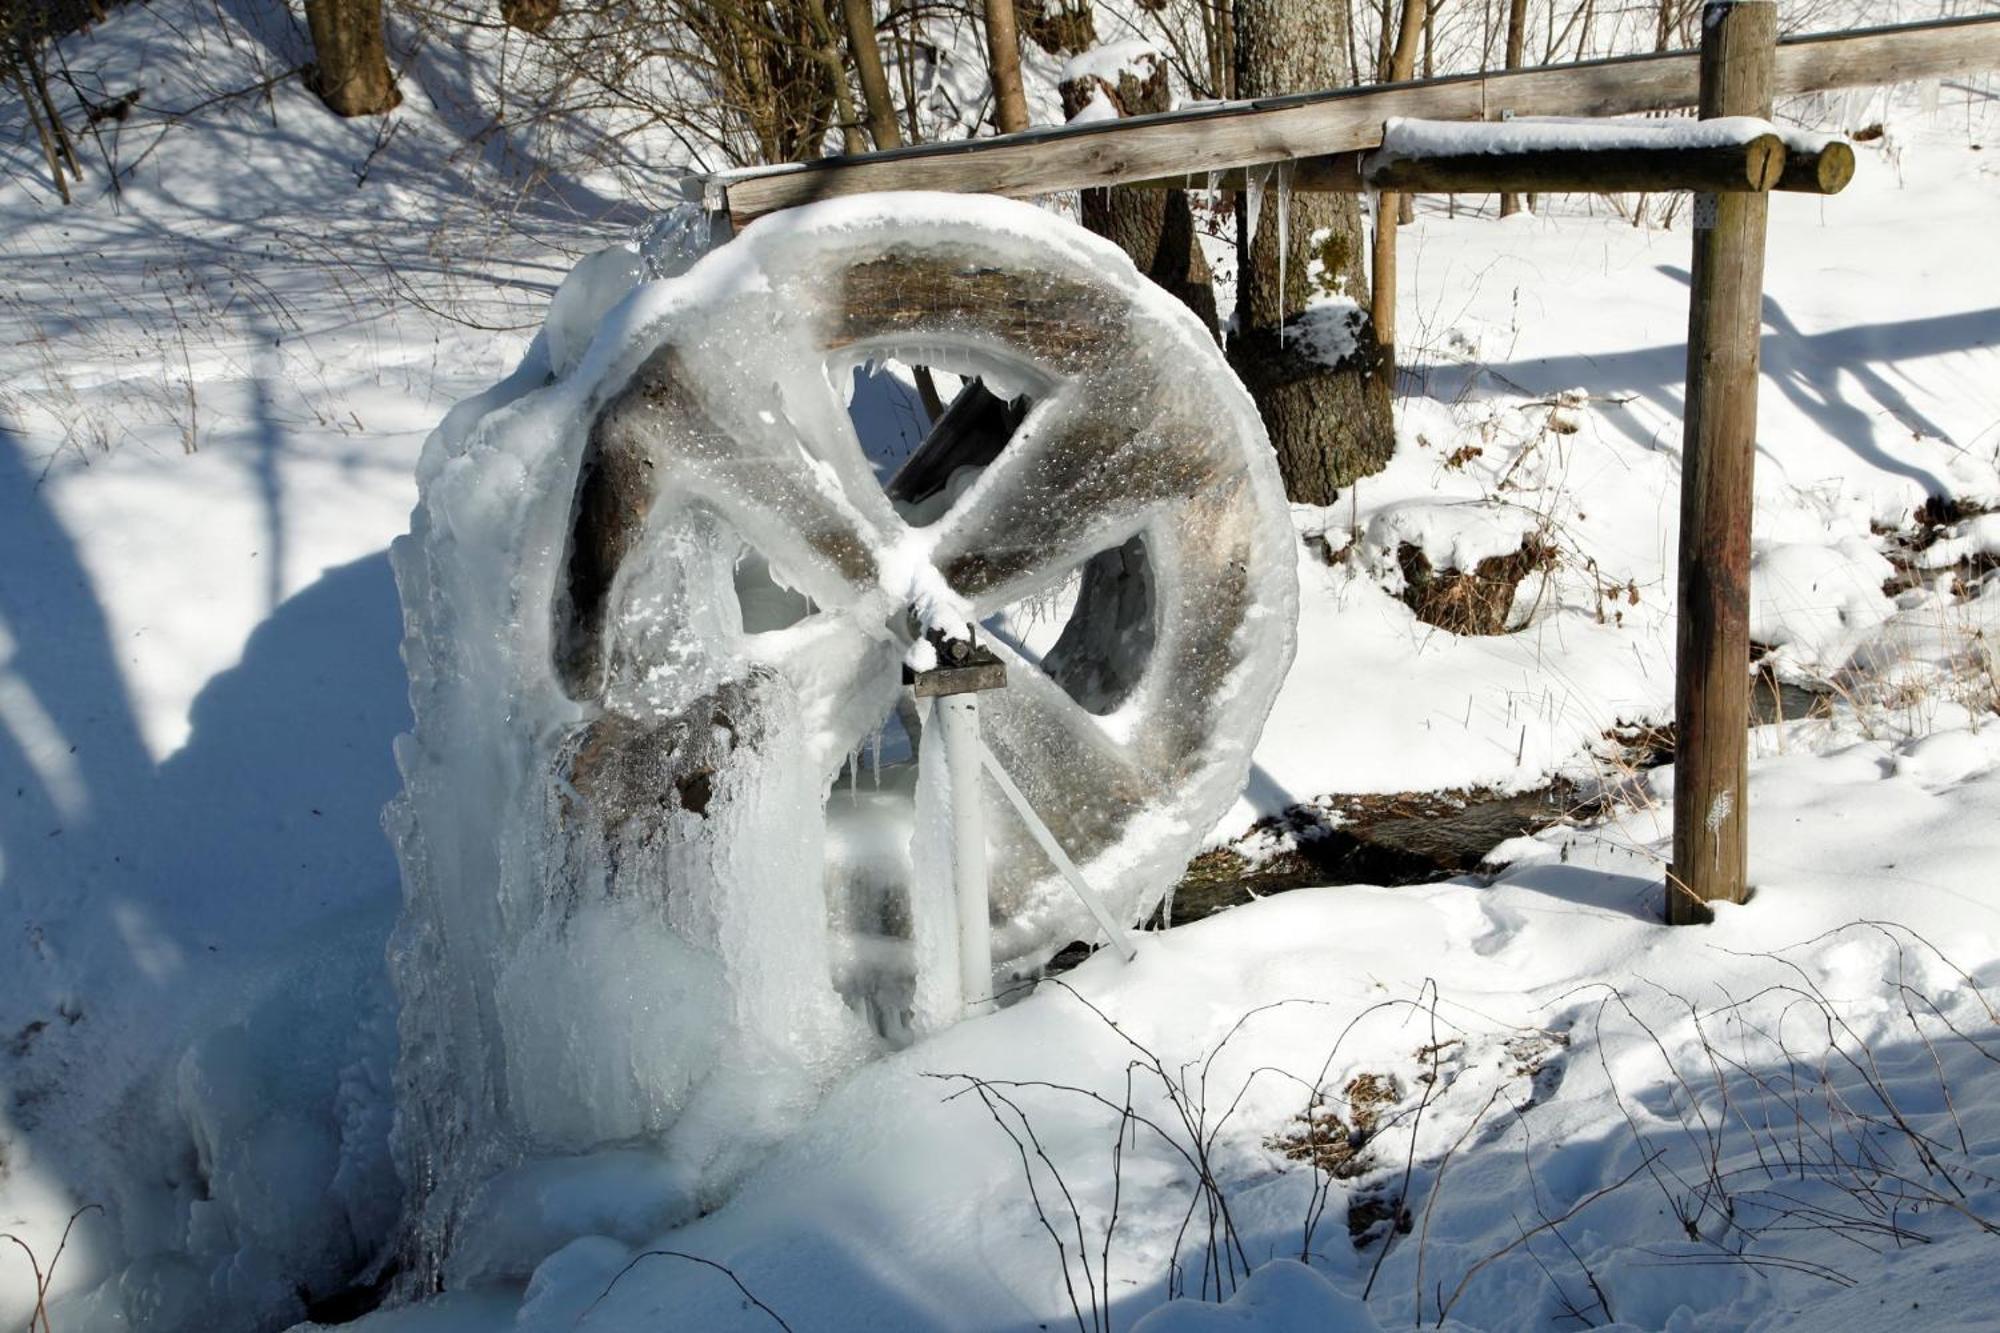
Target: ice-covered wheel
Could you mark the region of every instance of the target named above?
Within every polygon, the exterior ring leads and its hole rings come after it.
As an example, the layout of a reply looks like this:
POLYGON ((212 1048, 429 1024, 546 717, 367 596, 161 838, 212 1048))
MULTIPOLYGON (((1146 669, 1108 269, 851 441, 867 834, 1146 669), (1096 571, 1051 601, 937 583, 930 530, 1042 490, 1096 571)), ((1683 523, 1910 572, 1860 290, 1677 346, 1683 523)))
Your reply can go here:
MULTIPOLYGON (((1201 326, 1106 243, 1027 205, 906 195, 826 203, 766 219, 670 281, 640 282, 634 253, 608 250, 577 267, 517 372, 451 411, 425 446, 411 534, 395 545, 415 727, 397 746, 405 787, 389 813, 406 884, 391 966, 399 997, 398 1133, 414 1284, 526 1277, 550 1246, 510 1258, 511 1237, 572 1234, 553 1180, 614 1173, 639 1240, 718 1201, 810 1112, 822 1088, 884 1045, 958 1017, 948 822, 934 754, 942 727, 923 728, 899 675, 920 626, 978 622, 1010 667, 1007 688, 984 695, 985 739, 1113 911, 1130 921, 1146 914, 1242 786, 1255 739, 1290 657, 1295 607, 1293 540, 1276 471, 1253 407, 1201 326), (886 356, 977 376, 885 491, 846 410, 853 366, 886 356), (1015 612, 1038 601, 1070 608, 1060 633, 1015 612), (881 769, 855 757, 886 724, 881 769), (633 1147, 662 1159, 634 1174, 633 1147)), ((995 969, 1026 970, 1094 925, 989 784, 995 969)))
MULTIPOLYGON (((802 763, 828 788, 898 706, 900 666, 921 626, 979 622, 1008 665, 1008 688, 983 697, 985 740, 1113 911, 1130 921, 1150 913, 1198 843, 1230 807, 1292 648, 1296 598, 1292 531, 1271 451, 1252 404, 1203 327, 1108 244, 1022 205, 922 195, 825 205, 758 224, 680 278, 651 350, 595 409, 582 457, 552 643, 563 688, 592 714, 571 750, 573 787, 632 805, 658 800, 650 791, 607 792, 619 784, 679 784, 666 803, 693 809, 740 720, 703 704, 720 682, 748 677, 805 718, 802 763), (854 366, 894 357, 979 378, 886 489, 845 407, 854 366), (1070 619, 1045 653, 1013 640, 996 616, 1037 599, 1067 603, 1070 619), (690 705, 714 728, 687 759, 690 705)), ((988 779, 996 966, 1020 970, 1095 928, 988 779)), ((920 835, 907 879, 877 865, 857 886, 850 857, 828 881, 837 955, 877 961, 921 930, 922 909, 896 899, 941 891, 920 835)), ((848 775, 828 801, 837 826, 863 807, 894 836, 914 825, 919 783, 848 775)))

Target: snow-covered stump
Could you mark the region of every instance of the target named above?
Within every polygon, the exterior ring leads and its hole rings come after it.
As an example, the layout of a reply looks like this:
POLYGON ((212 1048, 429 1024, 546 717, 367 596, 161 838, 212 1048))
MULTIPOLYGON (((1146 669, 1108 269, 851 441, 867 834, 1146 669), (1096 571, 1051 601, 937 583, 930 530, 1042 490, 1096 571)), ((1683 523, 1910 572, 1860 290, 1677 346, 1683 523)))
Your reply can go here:
MULTIPOLYGON (((637 257, 614 251, 578 266, 520 371, 451 414, 426 447, 412 532, 396 546, 417 730, 399 746, 406 790, 391 812, 407 884, 393 967, 403 1002, 397 1150, 408 1189, 410 1280, 425 1288, 515 1276, 575 1233, 645 1236, 717 1201, 844 1069, 960 1017, 962 995, 941 728, 920 725, 901 684, 903 667, 926 668, 927 630, 962 636, 1015 605, 1069 595, 1075 610, 1045 654, 987 631, 1008 683, 981 698, 983 742, 1116 921, 1147 916, 1241 787, 1257 735, 1290 658, 1296 607, 1293 537, 1276 468, 1255 409, 1198 321, 1107 243, 1023 204, 903 194, 817 205, 762 222, 676 278, 640 283, 637 257), (846 411, 854 368, 890 357, 982 378, 984 386, 884 488, 846 411), (886 728, 907 740, 907 757, 863 778, 860 759, 886 728)), ((1098 927, 990 771, 967 783, 986 807, 992 995, 1098 927)))

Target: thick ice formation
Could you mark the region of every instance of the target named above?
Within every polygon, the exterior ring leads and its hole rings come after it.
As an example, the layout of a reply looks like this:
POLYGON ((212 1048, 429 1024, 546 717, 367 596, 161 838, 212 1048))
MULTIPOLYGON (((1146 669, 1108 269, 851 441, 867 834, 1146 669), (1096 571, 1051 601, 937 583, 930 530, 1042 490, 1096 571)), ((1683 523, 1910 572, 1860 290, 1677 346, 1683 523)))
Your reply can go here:
MULTIPOLYGON (((392 810, 408 895, 393 964, 403 1004, 397 1150, 413 1195, 416 1281, 504 1277, 563 1226, 550 1171, 612 1172, 628 1182, 618 1226, 642 1236, 716 1200, 843 1068, 951 1018, 950 865, 934 736, 909 705, 899 672, 921 629, 978 623, 1009 665, 1009 687, 984 697, 985 740, 1117 915, 1142 919, 1241 788, 1260 727, 1290 660, 1296 608, 1293 541, 1275 465, 1253 406, 1196 320, 1106 243, 1026 204, 902 194, 832 202, 765 219, 676 278, 655 253, 614 252, 580 264, 520 370, 452 412, 425 449, 413 532, 396 545, 417 728, 398 749, 407 789, 392 810), (846 408, 855 367, 892 358, 978 378, 990 420, 1020 423, 969 454, 920 450, 885 493, 846 408), (1059 633, 1015 636, 1021 606, 1071 606, 1059 633), (637 1146, 666 1165, 650 1175, 617 1166, 637 1146)), ((995 985, 1033 974, 1053 951, 1095 928, 989 780, 995 985)))

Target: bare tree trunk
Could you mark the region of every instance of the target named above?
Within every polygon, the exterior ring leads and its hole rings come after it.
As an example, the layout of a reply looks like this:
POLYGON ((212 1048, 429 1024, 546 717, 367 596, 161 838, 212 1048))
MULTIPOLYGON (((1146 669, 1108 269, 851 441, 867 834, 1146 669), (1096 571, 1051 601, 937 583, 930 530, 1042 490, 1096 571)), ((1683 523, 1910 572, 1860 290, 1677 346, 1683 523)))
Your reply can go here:
POLYGON ((56 146, 49 129, 39 114, 28 84, 23 60, 16 51, 7 58, 8 70, 22 99, 24 113, 36 132, 53 182, 64 205, 72 203, 72 196, 56 146))
MULTIPOLYGON (((1281 231, 1274 200, 1265 199, 1254 235, 1249 230, 1246 201, 1238 201, 1239 260, 1238 331, 1230 340, 1230 358, 1256 400, 1277 452, 1289 497, 1301 503, 1330 504, 1342 488, 1386 465, 1394 447, 1389 381, 1376 355, 1376 342, 1367 316, 1368 292, 1356 196, 1314 193, 1290 198, 1288 225, 1281 231), (1352 299, 1353 351, 1331 366, 1318 358, 1296 328, 1285 334, 1282 321, 1303 311, 1310 296, 1352 299)), ((1352 81, 1345 7, 1318 0, 1236 0, 1237 96, 1264 97, 1352 81)))
POLYGON ((1346 31, 1346 38, 1348 65, 1353 77, 1357 78, 1362 67, 1357 44, 1353 0, 1341 0, 1344 27, 1346 31))
POLYGON ((1232 100, 1238 97, 1237 27, 1236 0, 1215 0, 1221 26, 1219 36, 1224 84, 1219 91, 1220 96, 1232 100))
POLYGON ((62 117, 49 91, 46 72, 32 39, 21 42, 20 51, 31 84, 39 100, 60 157, 66 163, 73 178, 80 182, 83 175, 74 146, 62 117))
POLYGON ((1013 0, 984 0, 990 75, 995 98, 995 119, 1001 133, 1015 133, 1029 128, 1029 119, 1021 75, 1019 39, 1013 0))
MULTIPOLYGON (((1186 192, 1179 190, 1087 190, 1081 192, 1081 219, 1087 228, 1117 243, 1145 275, 1189 306, 1215 336, 1219 326, 1211 275, 1195 232, 1192 209, 1186 192)), ((1140 79, 1128 71, 1121 72, 1115 86, 1091 75, 1061 86, 1065 113, 1075 117, 1101 89, 1125 117, 1170 109, 1169 68, 1165 60, 1157 60, 1150 78, 1140 79)))
POLYGON ((381 0, 304 0, 315 61, 311 84, 329 110, 346 117, 385 113, 400 104, 401 96, 387 63, 381 0))
POLYGON ((1223 37, 1230 22, 1223 0, 1198 0, 1198 10, 1202 26, 1208 81, 1207 96, 1226 100, 1232 65, 1224 53, 1223 37))
MULTIPOLYGON (((1376 335, 1385 366, 1391 368, 1395 365, 1397 236, 1403 196, 1386 191, 1378 197, 1373 240, 1373 292, 1372 315, 1376 335)), ((1426 0, 1402 0, 1400 28, 1384 74, 1387 82, 1400 82, 1412 78, 1417 49, 1428 7, 1426 0)))
MULTIPOLYGON (((1527 20, 1527 0, 1511 0, 1506 40, 1505 68, 1509 70, 1520 69, 1524 55, 1527 20)), ((1522 203, 1518 195, 1502 194, 1500 202, 1500 216, 1504 218, 1520 211, 1522 203)))
POLYGON ((842 152, 850 156, 865 153, 867 145, 847 81, 846 69, 838 54, 838 40, 823 0, 800 0, 816 42, 815 55, 824 72, 842 138, 842 152))
POLYGON ((894 104, 878 44, 872 0, 842 0, 843 16, 863 95, 870 138, 878 150, 900 146, 902 140, 896 119, 894 104))
POLYGON ((892 19, 900 12, 902 21, 897 23, 895 33, 898 46, 898 72, 904 96, 905 125, 908 143, 921 142, 921 129, 919 117, 919 101, 916 80, 916 44, 912 37, 912 29, 915 23, 914 0, 892 0, 891 11, 892 19))
MULTIPOLYGON (((1438 3, 1434 2, 1424 5, 1422 21, 1422 77, 1427 80, 1435 77, 1434 24, 1438 3)), ((1399 195, 1398 225, 1412 223, 1415 219, 1414 196, 1409 194, 1399 195)))

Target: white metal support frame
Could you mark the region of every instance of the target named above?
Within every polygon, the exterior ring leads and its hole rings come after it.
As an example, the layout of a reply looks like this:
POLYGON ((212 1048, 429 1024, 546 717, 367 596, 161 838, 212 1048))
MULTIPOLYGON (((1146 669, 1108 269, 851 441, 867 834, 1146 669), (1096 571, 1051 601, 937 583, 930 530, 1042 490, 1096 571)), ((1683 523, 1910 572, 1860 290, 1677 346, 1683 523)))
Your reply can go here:
POLYGON ((1136 955, 1136 948, 1101 898, 1089 885, 1079 870, 997 759, 981 740, 978 745, 982 766, 990 773, 1051 861, 1063 875, 1124 961, 1131 962, 1136 955))
POLYGON ((963 1012, 968 1018, 993 1012, 993 998, 989 891, 984 806, 979 788, 980 760, 985 748, 980 733, 978 694, 971 692, 940 697, 936 715, 941 719, 948 770, 952 831, 952 854, 959 949, 959 968, 963 1012))
POLYGON ((935 699, 936 707, 930 716, 940 725, 948 777, 960 1000, 964 1017, 980 1016, 994 1011, 989 865, 981 772, 989 773, 1034 838, 1123 959, 1129 963, 1137 952, 1126 932, 984 741, 980 725, 979 692, 1006 687, 1005 665, 971 639, 948 638, 932 630, 930 637, 939 650, 937 666, 921 672, 906 669, 905 679, 920 700, 935 699))

